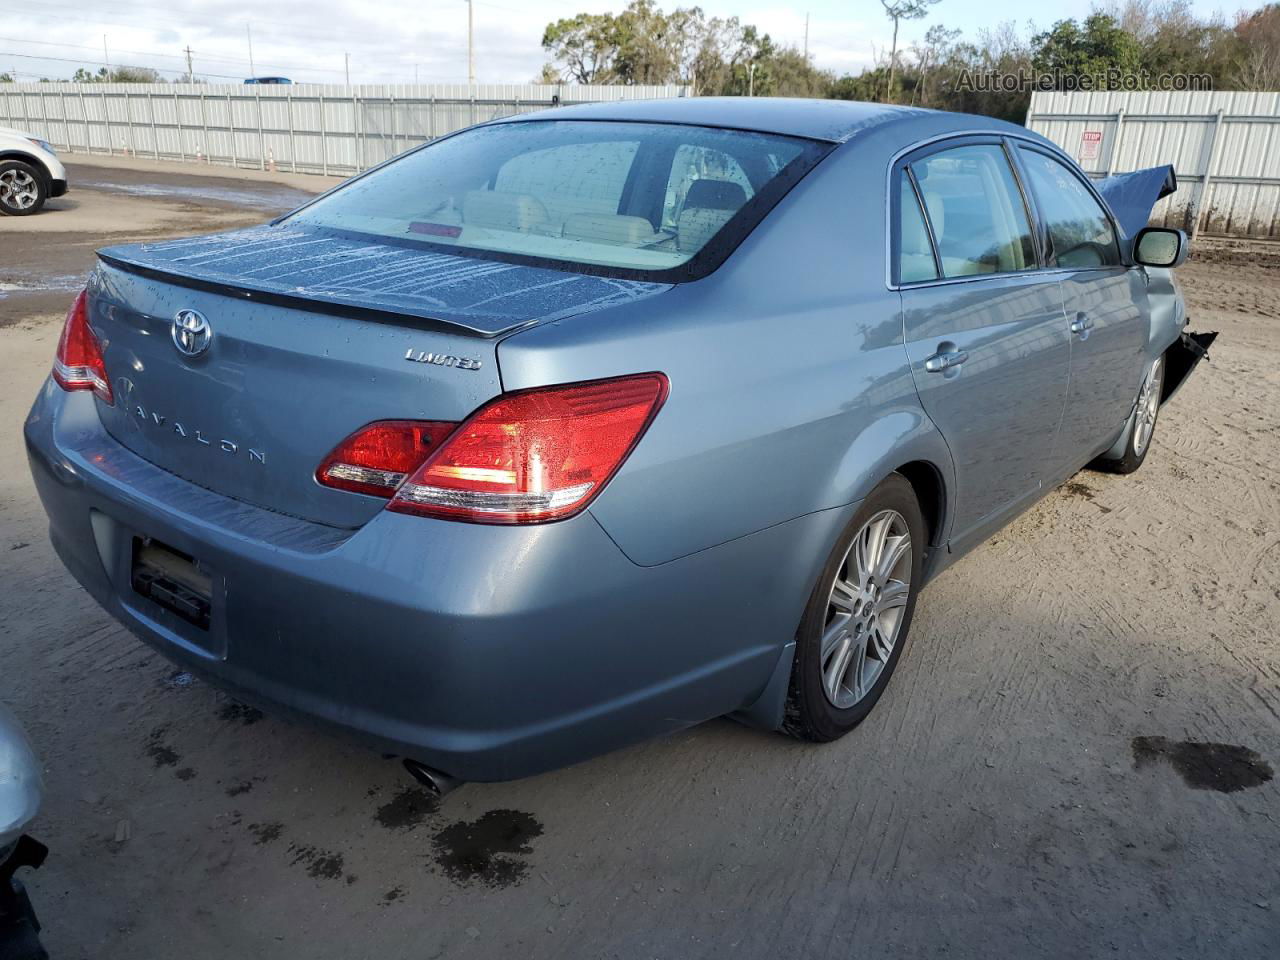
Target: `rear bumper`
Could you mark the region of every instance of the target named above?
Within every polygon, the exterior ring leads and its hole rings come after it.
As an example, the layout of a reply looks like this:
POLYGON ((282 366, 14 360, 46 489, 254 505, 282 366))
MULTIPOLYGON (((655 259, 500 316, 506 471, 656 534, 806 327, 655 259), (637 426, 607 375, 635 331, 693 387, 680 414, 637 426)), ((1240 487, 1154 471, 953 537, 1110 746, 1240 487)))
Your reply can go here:
POLYGON ((767 689, 800 617, 812 581, 849 512, 843 509, 810 515, 658 567, 639 567, 626 558, 588 513, 565 522, 533 527, 493 527, 422 519, 384 512, 357 530, 341 530, 272 513, 207 491, 143 461, 104 432, 91 394, 63 392, 50 381, 43 388, 24 427, 30 466, 49 519, 52 543, 70 571, 106 610, 164 655, 251 703, 306 715, 466 780, 500 780, 529 775, 755 704, 767 689), (203 561, 214 575, 214 610, 208 631, 193 627, 131 590, 128 565, 134 536, 152 536, 203 561))

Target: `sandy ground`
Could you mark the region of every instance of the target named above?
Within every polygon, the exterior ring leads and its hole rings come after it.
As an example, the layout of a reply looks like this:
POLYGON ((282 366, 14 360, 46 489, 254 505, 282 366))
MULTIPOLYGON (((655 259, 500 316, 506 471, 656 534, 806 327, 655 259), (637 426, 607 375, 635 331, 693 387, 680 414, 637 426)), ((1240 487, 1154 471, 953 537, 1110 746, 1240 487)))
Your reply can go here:
MULTIPOLYGON (((11 311, 0 349, 0 696, 17 711, 48 764, 48 805, 37 829, 54 853, 28 881, 56 958, 254 957, 377 958, 1063 957, 1274 958, 1280 950, 1280 781, 1266 779, 1280 759, 1280 327, 1280 270, 1195 261, 1183 270, 1196 328, 1223 331, 1212 360, 1162 414, 1148 463, 1131 478, 1082 473, 929 587, 920 602, 908 652, 876 713, 843 741, 818 749, 721 721, 535 779, 500 785, 467 785, 439 806, 408 781, 395 760, 240 706, 179 672, 103 615, 53 557, 21 449, 20 422, 50 363, 61 311, 11 311)), ((132 198, 123 209, 167 222, 156 198, 132 198)), ((33 251, 61 241, 29 237, 33 251)))

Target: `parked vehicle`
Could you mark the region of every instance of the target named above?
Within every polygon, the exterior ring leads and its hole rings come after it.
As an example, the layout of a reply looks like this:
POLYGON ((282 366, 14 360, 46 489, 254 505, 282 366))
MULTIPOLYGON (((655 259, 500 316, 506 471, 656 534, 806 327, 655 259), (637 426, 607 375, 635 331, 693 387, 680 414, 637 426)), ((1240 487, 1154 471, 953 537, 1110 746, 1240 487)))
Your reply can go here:
POLYGON ((321 719, 411 758, 416 775, 437 784, 521 777, 724 714, 817 742, 841 737, 875 706, 903 653, 922 586, 1087 463, 1128 473, 1148 457, 1159 410, 1200 354, 1170 270, 1187 256, 1183 233, 1152 228, 1130 237, 1078 167, 1047 139, 993 119, 845 102, 697 98, 573 107, 473 127, 396 159, 262 228, 108 249, 69 314, 52 372, 25 424, 30 463, 59 556, 104 608, 169 657, 248 701, 321 719))
POLYGON ((245 84, 264 84, 271 85, 292 84, 293 82, 290 78, 275 76, 266 76, 262 77, 249 78, 244 81, 245 84))
POLYGON ((53 146, 32 134, 0 126, 0 213, 15 216, 31 215, 40 211, 48 198, 62 196, 68 189, 66 170, 56 156, 53 146))
POLYGON ((0 958, 7 960, 45 960, 47 955, 40 942, 39 933, 41 928, 24 887, 14 874, 23 867, 39 868, 47 856, 47 848, 24 832, 38 814, 43 790, 39 764, 17 720, 4 706, 0 704, 0 958))

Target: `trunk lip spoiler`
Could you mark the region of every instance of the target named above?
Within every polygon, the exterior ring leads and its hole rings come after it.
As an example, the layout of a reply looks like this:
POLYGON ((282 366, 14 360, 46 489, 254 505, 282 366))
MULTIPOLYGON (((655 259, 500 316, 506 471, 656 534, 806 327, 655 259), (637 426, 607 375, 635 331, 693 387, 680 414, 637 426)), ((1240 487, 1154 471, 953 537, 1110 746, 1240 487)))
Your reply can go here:
POLYGON ((426 316, 367 306, 347 301, 337 301, 311 295, 306 296, 194 276, 183 272, 144 265, 105 251, 98 251, 97 256, 102 263, 125 272, 191 289, 227 296, 235 299, 283 307, 300 308, 331 315, 413 327, 428 332, 459 334, 482 340, 496 340, 541 322, 541 317, 518 321, 496 330, 480 329, 461 320, 440 316, 426 316))

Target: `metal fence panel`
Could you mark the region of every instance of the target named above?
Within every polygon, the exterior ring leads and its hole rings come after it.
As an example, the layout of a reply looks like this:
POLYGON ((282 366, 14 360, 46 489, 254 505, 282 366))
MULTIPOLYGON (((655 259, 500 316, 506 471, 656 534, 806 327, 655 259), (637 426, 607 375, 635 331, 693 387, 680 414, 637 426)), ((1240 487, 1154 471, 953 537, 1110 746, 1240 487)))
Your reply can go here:
POLYGON ((1159 203, 1153 212, 1153 222, 1221 236, 1280 239, 1280 92, 1036 92, 1032 97, 1026 125, 1059 145, 1078 160, 1089 175, 1097 177, 1168 163, 1173 164, 1179 181, 1179 191, 1159 203))
POLYGON ((253 168, 328 174, 347 174, 371 167, 415 145, 479 122, 572 103, 688 96, 687 86, 586 86, 511 84, 465 85, 255 85, 48 83, 0 85, 0 124, 32 132, 68 152, 102 153, 203 162, 253 168))

